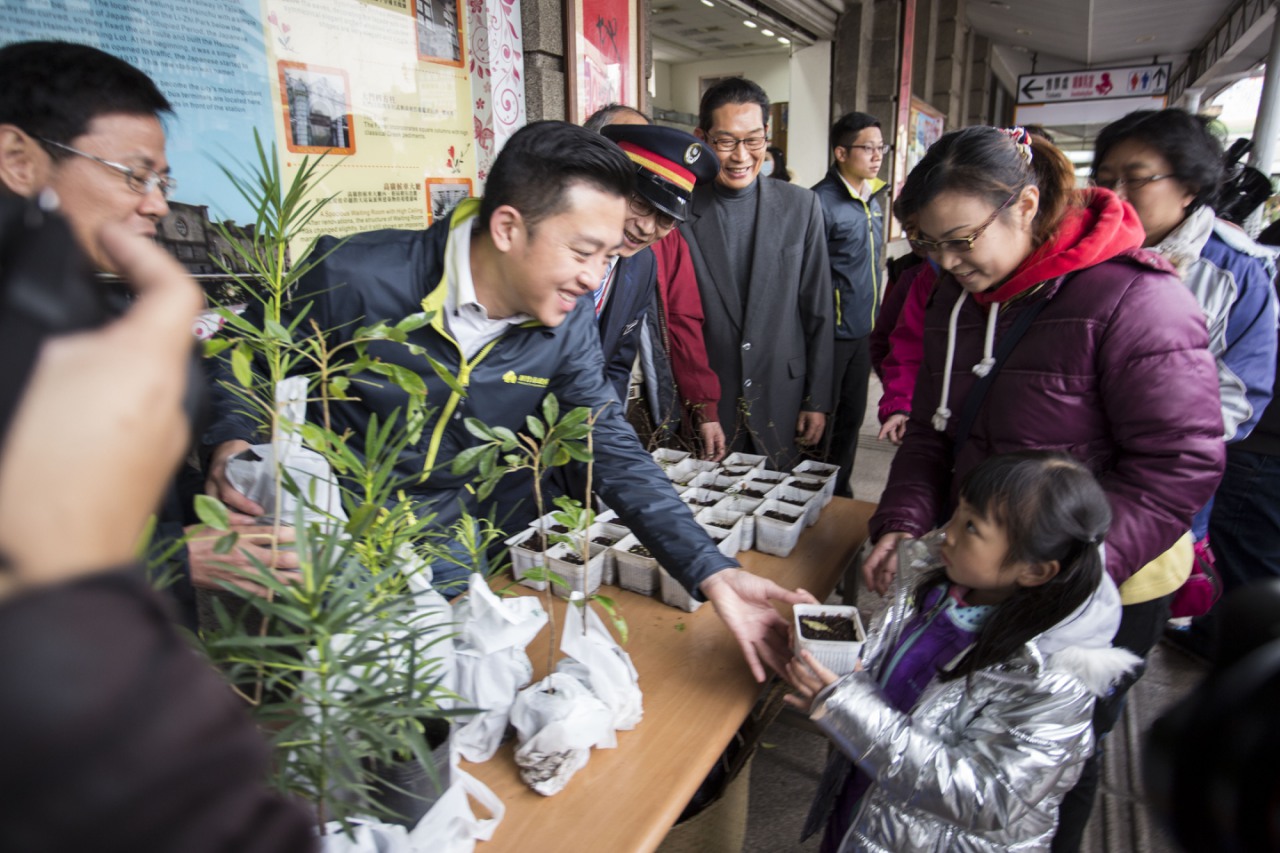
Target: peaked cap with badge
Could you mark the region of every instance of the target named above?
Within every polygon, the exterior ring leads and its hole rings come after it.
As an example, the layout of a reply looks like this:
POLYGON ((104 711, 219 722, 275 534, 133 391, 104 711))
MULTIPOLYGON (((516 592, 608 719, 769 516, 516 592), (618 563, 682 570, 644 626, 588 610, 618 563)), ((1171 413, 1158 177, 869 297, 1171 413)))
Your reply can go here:
POLYGON ((694 186, 712 182, 721 167, 713 151, 693 136, 677 129, 654 125, 613 124, 601 128, 602 135, 616 143, 636 165, 636 192, 657 209, 681 222, 686 221, 690 199, 694 186))

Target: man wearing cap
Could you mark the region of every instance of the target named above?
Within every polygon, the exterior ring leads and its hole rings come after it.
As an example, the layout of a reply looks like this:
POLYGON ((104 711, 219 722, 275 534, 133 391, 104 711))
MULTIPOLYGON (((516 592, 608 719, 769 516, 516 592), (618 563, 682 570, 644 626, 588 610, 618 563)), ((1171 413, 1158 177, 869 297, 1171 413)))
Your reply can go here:
MULTIPOLYGON (((600 413, 593 431, 597 491, 692 595, 709 599, 738 641, 757 681, 765 678, 764 663, 777 670, 787 662, 787 625, 772 607, 773 600, 794 603, 813 599, 742 571, 736 561, 721 554, 623 418, 606 377, 591 293, 598 288, 608 257, 624 248, 623 227, 635 181, 634 164, 612 143, 584 129, 557 121, 528 124, 509 139, 490 171, 484 199, 466 199, 446 218, 425 231, 388 230, 357 234, 342 243, 328 236, 317 242, 318 261, 300 281, 288 313, 304 310, 337 349, 362 321, 395 320, 426 309, 434 319, 408 336, 420 354, 392 342, 374 343, 368 354, 419 373, 434 404, 418 442, 405 447, 395 465, 406 494, 438 529, 448 530, 464 509, 476 517, 484 514, 467 475, 453 474, 451 460, 480 442, 464 427, 467 418, 520 432, 550 392, 565 408, 582 406, 600 413), (421 351, 466 381, 449 383, 436 374, 421 351)), ((211 449, 209 490, 232 508, 255 515, 263 512, 226 481, 225 462, 256 438, 256 428, 224 381, 213 390, 215 415, 202 440, 211 449)), ((405 393, 370 371, 359 375, 361 398, 328 404, 334 428, 365 434, 374 418, 382 423, 406 401, 405 393)), ((451 592, 459 592, 468 569, 441 562, 433 582, 451 592)), ((215 378, 226 380, 232 374, 228 363, 214 362, 215 378)))
POLYGON ((625 239, 595 295, 600 334, 610 380, 624 405, 640 334, 640 324, 652 300, 657 283, 656 262, 652 247, 669 235, 678 223, 685 221, 694 185, 712 182, 720 166, 713 153, 694 137, 679 130, 654 125, 610 124, 600 132, 617 144, 635 164, 636 188, 630 199, 623 233, 625 239))

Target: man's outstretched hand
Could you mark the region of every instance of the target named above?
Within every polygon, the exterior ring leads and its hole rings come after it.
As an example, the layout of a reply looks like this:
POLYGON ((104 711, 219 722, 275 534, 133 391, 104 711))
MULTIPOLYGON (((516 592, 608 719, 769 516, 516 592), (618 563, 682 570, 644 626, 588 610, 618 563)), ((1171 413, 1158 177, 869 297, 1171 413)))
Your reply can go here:
POLYGON ((788 623, 775 610, 772 603, 778 601, 789 604, 818 603, 811 594, 803 590, 790 591, 769 580, 736 568, 727 568, 713 575, 701 583, 701 590, 739 643, 756 682, 764 682, 767 677, 766 666, 782 674, 791 656, 788 644, 788 623))

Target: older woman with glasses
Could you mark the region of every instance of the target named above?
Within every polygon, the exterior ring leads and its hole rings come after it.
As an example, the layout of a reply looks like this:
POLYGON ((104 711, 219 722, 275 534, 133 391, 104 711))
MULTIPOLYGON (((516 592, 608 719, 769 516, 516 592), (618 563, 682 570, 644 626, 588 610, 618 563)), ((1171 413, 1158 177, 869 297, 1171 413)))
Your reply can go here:
MULTIPOLYGON (((1201 311, 1162 259, 1138 250, 1146 236, 1136 214, 1108 190, 1075 191, 1072 165, 1051 143, 1020 128, 971 127, 942 137, 909 176, 894 208, 914 247, 937 262, 941 274, 925 319, 925 348, 909 422, 870 532, 875 545, 863 568, 869 586, 885 593, 897 569, 896 544, 935 528, 954 508, 958 483, 982 461, 995 454, 1028 449, 1056 450, 1074 456, 1100 478, 1115 518, 1105 544, 1105 569, 1120 590, 1124 616, 1114 644, 1143 656, 1155 643, 1167 618, 1169 597, 1190 571, 1190 547, 1156 561, 1186 534, 1192 514, 1210 497, 1222 472, 1223 454, 1216 374, 1201 311)), ((1074 850, 1087 820, 1097 779, 1096 756, 1088 762, 1052 769, 1081 779, 1063 804, 1055 850, 1074 850)), ((1138 677, 1136 672, 1096 707, 1095 730, 1100 736, 1115 723, 1124 691, 1138 677)), ((964 796, 965 779, 956 779, 957 796, 964 796)))
MULTIPOLYGON (((1146 233, 1144 244, 1168 260, 1199 303, 1209 328, 1209 349, 1216 361, 1225 441, 1233 444, 1249 437, 1271 399, 1277 364, 1277 299, 1272 283, 1275 272, 1271 252, 1254 243, 1236 226, 1217 218, 1212 206, 1224 173, 1222 147, 1200 119, 1178 109, 1134 112, 1104 128, 1096 140, 1092 175, 1096 184, 1113 190, 1134 207, 1146 233)), ((1271 540, 1267 549, 1276 554, 1277 511, 1262 493, 1265 479, 1273 495, 1280 492, 1277 476, 1257 477, 1257 458, 1247 450, 1229 452, 1227 471, 1221 490, 1224 511, 1210 524, 1213 503, 1199 511, 1191 526, 1199 550, 1207 555, 1210 541, 1223 558, 1218 562, 1228 589, 1279 571, 1280 559, 1261 559, 1257 548, 1246 545, 1252 535, 1271 540), (1254 518, 1254 506, 1264 515, 1254 518)), ((1170 635, 1183 648, 1203 654, 1209 649, 1210 623, 1198 619, 1186 630, 1170 635)))

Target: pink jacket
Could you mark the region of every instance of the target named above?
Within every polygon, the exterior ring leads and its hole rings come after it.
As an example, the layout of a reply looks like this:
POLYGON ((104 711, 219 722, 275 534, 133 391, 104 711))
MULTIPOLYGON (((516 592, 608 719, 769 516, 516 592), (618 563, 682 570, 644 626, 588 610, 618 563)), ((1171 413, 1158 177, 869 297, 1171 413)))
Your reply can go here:
POLYGON ((883 388, 878 410, 879 421, 883 424, 895 413, 909 414, 918 370, 923 360, 923 338, 925 309, 937 279, 937 271, 931 263, 924 262, 908 270, 894 286, 906 289, 905 300, 888 336, 888 348, 884 358, 875 366, 883 388))

